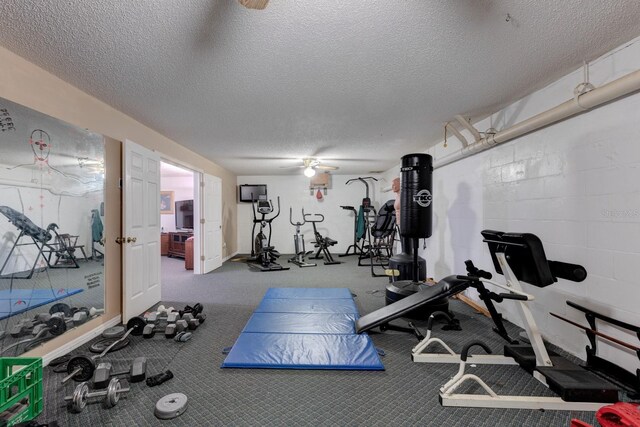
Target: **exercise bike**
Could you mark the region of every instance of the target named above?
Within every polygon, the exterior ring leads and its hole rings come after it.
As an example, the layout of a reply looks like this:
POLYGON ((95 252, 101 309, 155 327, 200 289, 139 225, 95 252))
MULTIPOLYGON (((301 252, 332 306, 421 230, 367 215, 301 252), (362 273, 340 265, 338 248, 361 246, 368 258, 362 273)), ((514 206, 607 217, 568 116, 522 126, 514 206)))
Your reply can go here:
POLYGON ((251 256, 248 260, 250 266, 253 266, 261 271, 273 271, 288 270, 290 267, 284 267, 274 261, 281 255, 270 243, 271 237, 271 223, 280 215, 280 201, 277 197, 278 205, 277 213, 272 218, 267 218, 267 215, 272 214, 274 210, 272 202, 266 198, 266 195, 259 195, 257 202, 257 208, 252 194, 253 229, 252 227, 252 247, 251 256), (260 225, 259 231, 257 235, 255 233, 256 224, 260 225), (265 234, 264 231, 268 226, 268 238, 265 234), (257 217, 256 212, 262 216, 259 220, 257 217))
POLYGON ((313 253, 313 251, 306 252, 305 247, 304 236, 301 232, 300 227, 306 223, 304 210, 302 208, 303 222, 293 222, 292 215, 292 209, 290 206, 290 223, 296 227, 296 234, 294 236, 295 255, 287 261, 293 263, 301 267, 306 267, 317 266, 317 264, 313 263, 306 262, 305 259, 306 256, 313 253))
POLYGON ((341 261, 335 261, 328 248, 338 243, 338 241, 322 236, 317 229, 316 224, 324 221, 324 216, 321 214, 303 214, 304 221, 312 223, 315 239, 316 239, 314 243, 316 248, 318 248, 316 254, 311 258, 316 259, 325 259, 324 265, 328 265, 341 264, 341 261), (306 217, 316 217, 320 219, 309 219, 306 217), (325 255, 324 256, 320 254, 321 252, 325 255))

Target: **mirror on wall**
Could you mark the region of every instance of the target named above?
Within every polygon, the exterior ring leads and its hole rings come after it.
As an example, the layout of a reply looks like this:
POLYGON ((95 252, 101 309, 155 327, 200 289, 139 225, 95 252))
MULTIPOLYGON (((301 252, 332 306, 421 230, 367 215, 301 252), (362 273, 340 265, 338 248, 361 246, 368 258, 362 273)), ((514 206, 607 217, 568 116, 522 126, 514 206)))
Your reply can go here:
POLYGON ((90 320, 104 311, 104 293, 104 140, 102 136, 74 126, 7 100, 0 99, 0 357, 17 356, 90 320))

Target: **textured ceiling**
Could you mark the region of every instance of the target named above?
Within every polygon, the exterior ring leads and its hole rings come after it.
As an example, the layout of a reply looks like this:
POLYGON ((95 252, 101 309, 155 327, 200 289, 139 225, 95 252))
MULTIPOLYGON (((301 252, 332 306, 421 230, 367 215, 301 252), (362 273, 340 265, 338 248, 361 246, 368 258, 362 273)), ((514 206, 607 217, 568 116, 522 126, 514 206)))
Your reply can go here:
POLYGON ((264 11, 246 10, 234 0, 140 1, 102 0, 3 0, 0 4, 0 44, 199 153, 238 174, 300 173, 279 167, 296 163, 281 159, 317 156, 340 168, 339 173, 362 173, 389 168, 406 152, 425 149, 441 136, 441 123, 460 113, 479 117, 530 92, 640 34, 640 1, 564 0, 371 0, 367 1, 321 0, 272 0, 264 11))

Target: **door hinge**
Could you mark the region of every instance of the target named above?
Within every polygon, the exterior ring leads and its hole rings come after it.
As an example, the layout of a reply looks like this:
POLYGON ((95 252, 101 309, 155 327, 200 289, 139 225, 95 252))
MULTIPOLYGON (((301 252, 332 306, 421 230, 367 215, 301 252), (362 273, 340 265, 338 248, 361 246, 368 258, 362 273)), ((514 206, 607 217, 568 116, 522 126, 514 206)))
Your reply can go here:
POLYGON ((205 182, 204 181, 200 181, 200 186, 203 187, 205 186, 205 182))
POLYGON ((201 257, 201 261, 205 261, 205 256, 203 255, 201 255, 200 259, 201 257))
POLYGON ((200 224, 205 224, 205 219, 200 219, 200 224))

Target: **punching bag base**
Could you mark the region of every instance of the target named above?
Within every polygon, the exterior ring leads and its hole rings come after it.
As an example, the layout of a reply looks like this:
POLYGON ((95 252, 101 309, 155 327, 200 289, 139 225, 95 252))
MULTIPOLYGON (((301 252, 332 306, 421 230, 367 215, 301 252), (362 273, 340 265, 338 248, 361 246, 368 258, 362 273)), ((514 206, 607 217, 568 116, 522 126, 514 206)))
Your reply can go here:
MULTIPOLYGON (((403 252, 392 256, 389 260, 389 264, 388 269, 399 270, 399 276, 390 276, 390 282, 405 281, 413 278, 413 255, 403 252)), ((426 280, 426 261, 423 257, 418 257, 419 271, 418 281, 422 281, 426 280)))
MULTIPOLYGON (((389 305, 401 299, 411 295, 423 288, 429 286, 423 283, 407 280, 403 281, 397 281, 390 284, 386 287, 385 298, 386 305, 389 305)), ((449 305, 448 298, 444 297, 411 311, 404 316, 411 319, 422 320, 428 320, 429 317, 433 312, 440 311, 448 312, 448 307, 449 305)))

